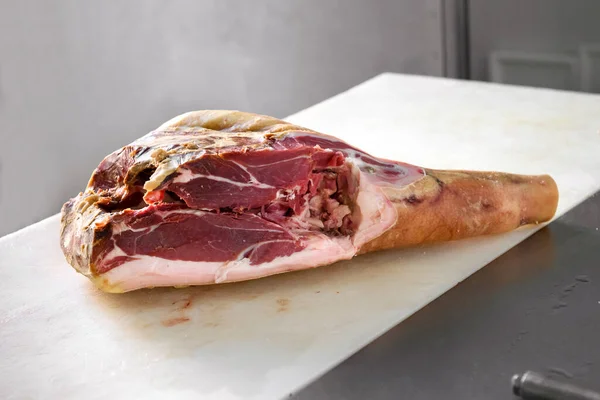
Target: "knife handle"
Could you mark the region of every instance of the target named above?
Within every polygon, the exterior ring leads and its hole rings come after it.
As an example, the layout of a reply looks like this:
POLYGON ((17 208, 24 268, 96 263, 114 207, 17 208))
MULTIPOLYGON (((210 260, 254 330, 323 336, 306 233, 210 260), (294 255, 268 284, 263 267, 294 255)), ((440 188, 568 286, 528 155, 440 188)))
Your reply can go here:
POLYGON ((514 375, 511 381, 514 394, 519 397, 525 400, 600 400, 600 393, 599 393, 570 384, 551 379, 532 371, 528 371, 521 375, 514 375))

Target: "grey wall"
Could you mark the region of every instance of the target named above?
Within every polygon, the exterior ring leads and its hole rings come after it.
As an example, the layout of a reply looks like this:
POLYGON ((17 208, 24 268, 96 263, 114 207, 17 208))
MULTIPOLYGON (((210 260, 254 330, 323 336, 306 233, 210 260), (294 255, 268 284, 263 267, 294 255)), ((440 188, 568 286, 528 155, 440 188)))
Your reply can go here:
POLYGON ((92 171, 104 155, 144 134, 172 116, 194 109, 211 108, 230 108, 269 114, 282 117, 320 101, 384 71, 441 75, 443 70, 440 13, 440 0, 353 0, 185 1, 139 0, 120 1, 40 0, 0 0, 0 236, 57 212, 63 202, 83 189, 92 171))
POLYGON ((600 0, 470 0, 469 5, 470 23, 471 77, 478 80, 488 80, 488 56, 492 50, 513 50, 529 52, 560 52, 575 55, 580 44, 590 42, 600 43, 600 0))

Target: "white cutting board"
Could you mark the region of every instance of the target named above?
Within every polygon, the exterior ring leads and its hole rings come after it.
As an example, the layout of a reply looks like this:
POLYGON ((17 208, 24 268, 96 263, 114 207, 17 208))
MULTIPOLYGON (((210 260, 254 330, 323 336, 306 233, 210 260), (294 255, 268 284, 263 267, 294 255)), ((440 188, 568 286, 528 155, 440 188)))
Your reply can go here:
MULTIPOLYGON (((424 248, 366 255, 331 266, 244 283, 185 289, 158 289, 119 295, 99 293, 84 277, 78 275, 65 263, 58 244, 58 216, 54 216, 0 240, 0 399, 242 399, 267 399, 284 397, 321 374, 534 232, 528 229, 501 235, 424 248)), ((561 191, 559 216, 600 188, 600 96, 411 76, 385 74, 289 118, 293 122, 340 137, 376 155, 436 168, 496 169, 520 173, 552 173, 561 191)))

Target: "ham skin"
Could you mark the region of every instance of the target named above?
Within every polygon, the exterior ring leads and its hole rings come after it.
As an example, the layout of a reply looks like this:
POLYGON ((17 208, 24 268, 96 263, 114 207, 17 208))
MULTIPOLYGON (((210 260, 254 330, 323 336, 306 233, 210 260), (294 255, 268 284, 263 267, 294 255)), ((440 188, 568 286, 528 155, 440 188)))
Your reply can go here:
POLYGON ((88 277, 102 290, 117 293, 152 287, 201 285, 240 281, 327 265, 369 252, 506 232, 524 225, 546 222, 554 216, 558 201, 558 188, 549 175, 530 176, 496 172, 434 170, 372 156, 336 138, 266 116, 236 111, 206 110, 182 114, 128 145, 107 156, 94 171, 84 192, 66 202, 61 209, 60 244, 67 261, 77 271, 88 277))

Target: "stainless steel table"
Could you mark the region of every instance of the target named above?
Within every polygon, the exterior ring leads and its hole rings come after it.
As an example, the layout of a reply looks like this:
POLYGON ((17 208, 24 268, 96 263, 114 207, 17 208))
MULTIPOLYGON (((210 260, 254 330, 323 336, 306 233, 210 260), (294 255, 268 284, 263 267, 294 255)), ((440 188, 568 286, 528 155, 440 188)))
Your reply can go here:
POLYGON ((510 379, 512 375, 530 369, 600 390, 600 193, 586 201, 470 277, 291 397, 298 400, 309 399, 511 399, 510 379))

